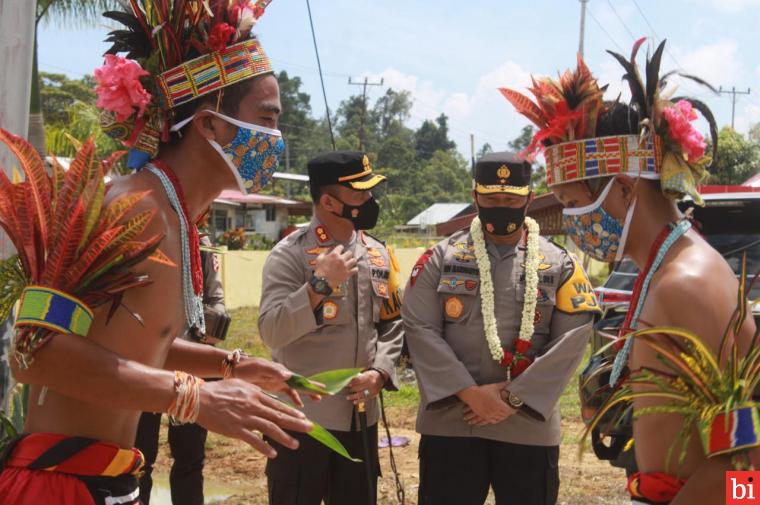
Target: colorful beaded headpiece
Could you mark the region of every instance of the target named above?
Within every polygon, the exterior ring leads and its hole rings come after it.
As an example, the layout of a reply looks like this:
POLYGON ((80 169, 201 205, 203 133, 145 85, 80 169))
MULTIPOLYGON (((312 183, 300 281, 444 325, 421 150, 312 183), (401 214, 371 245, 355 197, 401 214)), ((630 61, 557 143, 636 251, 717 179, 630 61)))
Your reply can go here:
POLYGON ((658 178, 662 162, 661 151, 661 141, 659 137, 648 137, 643 140, 637 135, 621 135, 617 136, 600 137, 552 145, 545 148, 546 174, 548 186, 598 177, 625 174, 647 178, 658 178))
POLYGON ((131 148, 128 163, 131 168, 138 168, 157 155, 160 143, 169 139, 169 132, 173 122, 173 109, 198 98, 239 82, 273 72, 271 64, 258 41, 251 34, 251 30, 263 14, 270 0, 130 0, 131 12, 108 12, 103 15, 122 24, 127 28, 112 31, 107 40, 113 44, 106 55, 104 65, 96 71, 98 106, 102 109, 101 123, 104 131, 131 148), (120 57, 117 53, 127 53, 126 58, 120 57))
POLYGON ((537 132, 526 152, 531 157, 543 150, 547 167, 547 182, 549 186, 620 174, 660 180, 662 191, 667 197, 679 199, 689 194, 698 205, 703 202, 696 188, 705 179, 712 157, 707 153, 705 139, 690 123, 698 118, 696 110, 709 122, 714 156, 717 148, 717 127, 712 114, 704 103, 687 97, 668 98, 674 91, 667 89, 667 79, 675 74, 716 90, 695 76, 671 71, 660 78, 659 71, 665 40, 660 44, 646 64, 645 81, 641 78, 636 61, 636 53, 646 39, 642 38, 635 43, 629 60, 608 50, 625 69, 625 79, 630 86, 632 97, 629 105, 602 101, 606 87, 600 87, 579 55, 576 71, 567 71, 556 80, 548 78, 533 79, 530 89, 536 102, 516 91, 504 88, 499 90, 515 108, 537 126, 537 132))

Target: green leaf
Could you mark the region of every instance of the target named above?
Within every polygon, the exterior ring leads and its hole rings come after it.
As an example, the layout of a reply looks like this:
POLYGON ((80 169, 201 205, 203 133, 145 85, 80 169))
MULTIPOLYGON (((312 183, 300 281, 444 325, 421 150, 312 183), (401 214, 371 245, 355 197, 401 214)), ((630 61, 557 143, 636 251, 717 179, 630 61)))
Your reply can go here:
POLYGON ((340 455, 353 462, 362 462, 361 459, 351 457, 347 450, 331 433, 321 426, 315 423, 314 422, 314 427, 308 434, 308 435, 340 455))
POLYGON ((363 371, 359 368, 350 368, 346 369, 339 369, 322 372, 307 378, 294 372, 291 378, 287 381, 288 385, 294 389, 307 391, 325 395, 334 395, 341 391, 355 376, 363 371), (320 386, 321 383, 325 386, 320 386))

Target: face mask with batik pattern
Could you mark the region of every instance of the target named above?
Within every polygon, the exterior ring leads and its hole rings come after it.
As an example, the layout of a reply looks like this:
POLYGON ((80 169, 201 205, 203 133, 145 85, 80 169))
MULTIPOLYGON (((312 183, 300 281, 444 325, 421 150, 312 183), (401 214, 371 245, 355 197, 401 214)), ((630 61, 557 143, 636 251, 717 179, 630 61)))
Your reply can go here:
MULTIPOLYGON (((205 110, 213 115, 229 123, 238 127, 237 133, 231 141, 223 146, 212 139, 207 140, 226 162, 237 182, 241 193, 254 193, 259 191, 268 184, 279 163, 279 159, 285 146, 281 131, 241 121, 210 110, 205 110)), ((193 119, 194 116, 173 126, 172 130, 176 132, 193 119)))
POLYGON ((582 251, 597 260, 608 263, 618 261, 622 258, 626 240, 635 207, 635 199, 630 205, 624 222, 614 217, 604 210, 603 205, 612 187, 614 178, 608 184, 595 203, 579 208, 569 208, 563 210, 563 224, 567 234, 582 251))

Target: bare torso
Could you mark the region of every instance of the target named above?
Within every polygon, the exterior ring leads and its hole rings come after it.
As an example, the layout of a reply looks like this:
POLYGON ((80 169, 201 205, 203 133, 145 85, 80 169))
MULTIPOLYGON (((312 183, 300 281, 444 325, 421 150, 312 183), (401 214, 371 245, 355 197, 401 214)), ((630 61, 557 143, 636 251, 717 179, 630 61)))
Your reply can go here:
MULTIPOLYGON (((725 260, 694 231, 690 231, 673 246, 654 278, 640 318, 639 328, 650 326, 675 326, 688 329, 698 334, 710 349, 717 352, 724 331, 736 307, 736 298, 739 286, 735 275, 725 260)), ((684 462, 680 465, 678 461, 684 444, 680 437, 684 418, 674 414, 645 415, 634 422, 634 436, 637 462, 640 472, 665 472, 688 479, 706 459, 696 429, 692 428, 684 462), (668 461, 668 451, 672 444, 673 448, 668 461)), ((635 342, 631 358, 631 366, 634 370, 643 366, 664 370, 663 365, 657 360, 655 352, 640 341, 635 342)), ((755 327, 750 315, 737 338, 740 354, 746 354, 755 327)), ((634 401, 635 409, 665 403, 661 401, 648 399, 634 401)), ((723 480, 722 472, 718 477, 723 480)))
MULTIPOLYGON (((88 338, 120 356, 153 367, 162 368, 173 340, 185 330, 184 308, 181 290, 179 221, 177 215, 170 206, 160 182, 155 176, 147 172, 142 172, 115 180, 106 197, 108 202, 126 194, 150 190, 151 194, 142 200, 130 215, 149 209, 157 212, 145 235, 164 234, 160 248, 178 267, 172 267, 149 261, 137 266, 136 269, 149 275, 153 282, 150 286, 128 291, 123 300, 125 306, 142 317, 144 326, 137 322, 123 306, 117 310, 109 323, 105 322, 109 306, 99 307, 88 338)), ((49 432, 67 435, 84 436, 115 443, 125 448, 133 447, 140 412, 110 408, 77 400, 51 390, 47 392, 43 405, 37 404, 41 387, 34 386, 31 392, 26 428, 27 432, 49 432)))

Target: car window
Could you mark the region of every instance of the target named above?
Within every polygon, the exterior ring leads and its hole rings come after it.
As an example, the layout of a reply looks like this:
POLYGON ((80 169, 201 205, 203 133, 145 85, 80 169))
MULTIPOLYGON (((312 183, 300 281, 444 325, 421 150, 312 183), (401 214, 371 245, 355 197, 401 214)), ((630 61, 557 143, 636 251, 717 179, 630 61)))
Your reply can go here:
MULTIPOLYGON (((719 234, 717 235, 710 235, 705 238, 710 244, 724 256, 735 273, 739 274, 741 270, 741 264, 743 252, 747 251, 747 270, 748 282, 753 278, 756 273, 760 272, 760 234, 748 234, 744 235, 728 234, 725 235, 719 234)), ((756 284, 750 294, 750 298, 754 299, 760 297, 760 285, 756 284)))
MULTIPOLYGON (((741 269, 741 260, 743 252, 747 250, 747 273, 749 282, 756 273, 760 272, 760 234, 753 234, 712 234, 705 237, 708 242, 719 252, 724 256, 734 272, 738 275, 741 269)), ((619 264, 617 269, 612 273, 604 284, 604 288, 632 291, 638 271, 637 267, 630 259, 626 258, 619 264)), ((750 292, 750 299, 760 298, 760 280, 750 292)))

